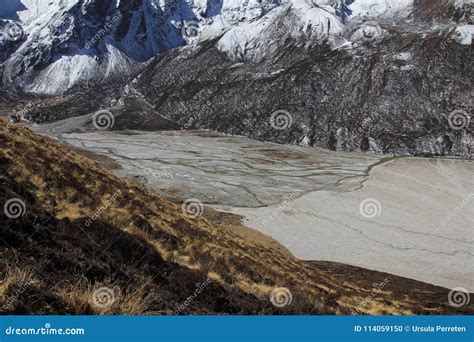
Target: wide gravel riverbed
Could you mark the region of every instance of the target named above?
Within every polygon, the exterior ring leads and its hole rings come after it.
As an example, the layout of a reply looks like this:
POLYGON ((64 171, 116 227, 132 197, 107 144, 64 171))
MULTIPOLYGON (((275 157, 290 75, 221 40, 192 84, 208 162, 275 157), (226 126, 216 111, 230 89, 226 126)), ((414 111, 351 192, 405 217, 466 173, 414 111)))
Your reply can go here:
POLYGON ((120 175, 136 179, 163 195, 176 200, 194 199, 222 210, 242 215, 246 225, 270 236, 288 248, 293 254, 301 259, 335 261, 399 275, 450 288, 462 287, 474 293, 474 176, 474 160, 400 158, 396 159, 373 155, 341 153, 326 150, 258 142, 242 137, 228 136, 205 132, 123 132, 65 133, 41 130, 64 143, 113 159, 120 167, 117 171, 120 175))

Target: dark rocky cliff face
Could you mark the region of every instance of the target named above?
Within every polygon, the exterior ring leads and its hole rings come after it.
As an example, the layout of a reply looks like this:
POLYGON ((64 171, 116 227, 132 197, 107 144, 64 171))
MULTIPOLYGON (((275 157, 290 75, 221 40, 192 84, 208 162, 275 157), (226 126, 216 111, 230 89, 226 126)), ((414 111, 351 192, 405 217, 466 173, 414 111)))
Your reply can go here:
POLYGON ((159 129, 202 128, 274 142, 318 146, 337 150, 391 153, 399 155, 472 157, 473 69, 472 45, 460 44, 456 26, 473 23, 472 5, 457 8, 437 0, 420 0, 407 18, 380 18, 375 21, 354 20, 346 23, 341 35, 331 40, 321 39, 313 40, 285 35, 285 27, 272 29, 276 36, 267 30, 265 37, 274 37, 271 49, 257 58, 248 58, 248 44, 239 54, 223 50, 219 44, 221 37, 165 52, 144 64, 133 74, 125 74, 104 84, 73 88, 58 100, 31 111, 31 118, 38 122, 51 121, 92 113, 100 109, 109 109, 115 117, 115 129, 159 129))
POLYGON ((89 82, 103 81, 135 72, 139 64, 165 51, 186 44, 182 28, 183 23, 198 20, 198 14, 207 15, 220 1, 212 0, 195 2, 183 0, 160 1, 156 0, 70 0, 66 1, 58 0, 43 1, 21 0, 11 4, 9 9, 0 8, 0 77, 2 85, 38 94, 55 95, 62 94, 74 85, 83 85, 89 82), (4 27, 15 25, 22 32, 21 37, 12 39, 6 35, 4 27))
POLYGON ((379 42, 367 42, 356 50, 341 49, 333 51, 323 44, 306 49, 293 42, 284 43, 277 54, 257 64, 231 60, 210 42, 191 51, 173 51, 159 58, 141 73, 134 86, 156 109, 159 114, 172 119, 184 126, 200 127, 232 134, 242 134, 256 139, 295 144, 300 143, 340 150, 357 151, 372 151, 405 155, 441 155, 472 156, 472 89, 473 73, 472 48, 451 42, 445 37, 404 32, 392 27, 386 27, 391 33, 379 42))

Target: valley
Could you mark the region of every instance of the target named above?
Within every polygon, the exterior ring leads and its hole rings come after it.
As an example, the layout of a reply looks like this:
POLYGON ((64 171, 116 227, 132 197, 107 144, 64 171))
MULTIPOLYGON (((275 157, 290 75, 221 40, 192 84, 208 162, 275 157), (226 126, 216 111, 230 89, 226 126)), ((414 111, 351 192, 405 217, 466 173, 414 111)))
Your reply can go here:
POLYGON ((451 159, 396 158, 385 155, 349 153, 255 141, 245 137, 227 135, 204 131, 162 132, 121 131, 115 132, 59 133, 57 128, 65 129, 62 122, 51 125, 35 127, 37 131, 46 131, 64 144, 102 156, 104 162, 113 161, 118 174, 142 183, 162 196, 180 203, 189 200, 243 217, 242 223, 278 241, 299 259, 337 262, 393 274, 449 288, 461 287, 474 291, 474 274, 467 265, 473 264, 473 218, 474 183, 471 176, 474 172, 473 160, 451 159))
POLYGON ((473 55, 474 9, 472 1, 461 0, 7 0, 0 7, 0 206, 0 314, 95 315, 445 315, 473 313, 474 265, 473 55), (108 306, 98 305, 97 290, 111 300, 108 306))
MULTIPOLYGON (((1 312, 7 314, 150 315, 190 314, 299 315, 351 315, 470 314, 473 309, 469 302, 453 305, 453 294, 468 295, 400 276, 331 261, 304 261, 297 258, 280 243, 269 236, 242 226, 236 214, 218 212, 193 199, 186 207, 179 201, 166 199, 133 180, 117 176, 121 161, 95 155, 88 151, 68 147, 19 125, 13 125, 0 119, 0 143, 0 201, 15 203, 0 219, 0 270, 5 276, 0 285, 1 312), (97 305, 96 291, 106 291, 107 305, 97 305), (190 303, 187 298, 205 285, 205 290, 190 303), (281 296, 282 303, 275 301, 281 296)), ((350 166, 341 156, 331 156, 332 164, 347 165, 352 175, 361 173, 363 163, 350 166)), ((201 143, 211 137, 191 131, 188 140, 201 143)), ((285 145, 278 148, 272 145, 272 154, 285 151, 285 145)), ((127 137, 141 137, 140 132, 126 132, 127 137)), ((128 145, 141 145, 135 141, 129 140, 128 145)), ((340 246, 345 240, 341 234, 338 241, 340 246)), ((289 156, 282 154, 277 159, 285 160, 289 156)), ((218 147, 225 150, 227 146, 221 142, 218 147)), ((277 183, 272 186, 279 189, 285 188, 277 183)), ((79 142, 76 132, 73 141, 79 142)), ((144 151, 143 142, 138 150, 144 151)), ((186 185, 195 191, 191 183, 186 185)))

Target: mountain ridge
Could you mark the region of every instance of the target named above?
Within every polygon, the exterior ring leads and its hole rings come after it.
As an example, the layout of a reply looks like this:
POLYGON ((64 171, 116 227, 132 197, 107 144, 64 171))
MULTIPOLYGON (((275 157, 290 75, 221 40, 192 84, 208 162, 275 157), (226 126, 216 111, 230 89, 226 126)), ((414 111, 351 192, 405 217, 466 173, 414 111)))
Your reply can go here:
MULTIPOLYGON (((370 2, 384 5, 364 7, 358 1, 350 2, 296 0, 291 2, 270 2, 263 5, 250 1, 242 9, 231 1, 216 1, 194 3, 195 7, 207 9, 198 16, 202 22, 183 21, 181 29, 173 28, 175 34, 187 35, 187 45, 165 51, 141 64, 121 63, 126 59, 117 48, 110 55, 121 69, 115 75, 109 63, 94 71, 108 76, 101 80, 83 80, 77 83, 66 81, 68 90, 51 100, 34 102, 49 104, 26 111, 20 106, 8 107, 15 120, 30 120, 38 123, 55 121, 108 109, 115 117, 115 129, 180 129, 184 127, 208 129, 230 134, 245 135, 258 140, 323 147, 335 150, 422 156, 451 156, 472 158, 472 69, 470 40, 473 16, 473 5, 460 1, 423 0, 396 2, 387 0, 370 2), (221 21, 208 18, 217 14, 230 17, 224 26, 221 21), (278 118, 286 127, 273 127, 271 119, 278 118), (350 13, 348 18, 341 17, 342 13, 350 13)), ((63 66, 51 71, 50 76, 66 74, 63 66)), ((40 87, 49 87, 52 83, 40 78, 40 87)), ((11 71, 11 65, 6 61, 3 68, 11 71)))
MULTIPOLYGON (((326 36, 339 35, 345 22, 393 17, 403 12, 409 12, 413 5, 411 0, 396 1, 392 0, 351 1, 320 0, 316 1, 298 0, 247 1, 242 4, 233 0, 196 0, 192 1, 178 0, 163 2, 156 0, 105 1, 63 0, 46 1, 22 0, 9 0, 8 4, 0 13, 0 19, 14 21, 24 29, 23 39, 12 42, 0 39, 3 52, 0 57, 3 67, 3 85, 13 85, 29 92, 46 95, 58 95, 78 84, 93 81, 102 81, 111 76, 131 72, 147 60, 168 50, 188 44, 195 44, 224 35, 220 46, 230 54, 236 53, 235 49, 259 39, 265 40, 265 26, 280 18, 279 11, 294 17, 283 27, 294 36, 304 35, 310 44, 326 36)), ((459 2, 451 4, 459 6, 468 6, 459 2)), ((273 41, 279 38, 270 36, 273 41)))

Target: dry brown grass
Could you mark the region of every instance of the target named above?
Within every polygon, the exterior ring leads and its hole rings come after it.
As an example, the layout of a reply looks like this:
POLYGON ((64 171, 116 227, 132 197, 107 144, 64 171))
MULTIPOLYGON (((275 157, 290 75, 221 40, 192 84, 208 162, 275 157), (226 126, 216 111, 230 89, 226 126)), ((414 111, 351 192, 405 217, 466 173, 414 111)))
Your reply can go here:
MULTIPOLYGON (((355 311, 368 314, 381 311, 393 314, 418 313, 425 312, 425 302, 435 303, 439 313, 453 311, 445 302, 447 297, 446 290, 434 287, 413 293, 411 288, 425 285, 400 278, 390 284, 391 294, 375 297, 362 308, 354 298, 364 298, 370 295, 375 273, 354 277, 355 269, 332 266, 337 272, 298 260, 282 249, 270 248, 259 241, 248 240, 241 232, 225 229, 217 218, 188 218, 182 214, 180 205, 166 200, 140 185, 122 178, 87 158, 65 148, 46 138, 38 136, 23 128, 6 123, 6 129, 0 133, 0 141, 4 146, 0 153, 0 163, 11 187, 17 187, 17 195, 30 201, 28 215, 32 215, 31 209, 39 212, 34 215, 51 215, 54 224, 51 232, 22 252, 28 253, 39 244, 53 244, 48 253, 59 259, 74 247, 75 256, 67 261, 56 260, 55 276, 69 277, 69 285, 57 286, 51 295, 66 303, 66 312, 111 314, 142 314, 148 311, 159 312, 171 312, 174 305, 185 299, 198 279, 211 279, 213 284, 192 310, 203 313, 210 312, 273 313, 349 314, 355 311), (101 283, 116 288, 117 302, 111 308, 93 308, 90 304, 90 292, 101 283), (291 306, 281 310, 272 307, 267 298, 275 287, 286 287, 291 290, 294 300, 291 306), (120 195, 86 229, 85 223, 104 203, 105 195, 112 195, 119 191, 120 195), (144 254, 153 256, 148 263, 132 264, 124 258, 138 249, 144 254), (166 275, 157 280, 136 280, 156 275, 149 270, 158 267, 166 275), (91 266, 95 271, 72 276, 67 268, 86 270, 91 266), (107 254, 106 260, 98 259, 95 251, 97 243, 107 254), (159 301, 162 286, 166 288, 168 301, 164 304, 159 301), (147 295, 146 290, 149 281, 153 282, 155 293, 147 295), (79 237, 69 243, 68 239, 79 231, 79 237), (114 241, 120 241, 121 245, 114 249, 114 241), (337 274, 342 270, 351 276, 337 274), (130 289, 130 278, 136 285, 130 289)), ((7 234, 18 234, 18 227, 7 234)))
POLYGON ((54 292, 69 305, 70 311, 79 313, 91 310, 97 315, 144 315, 148 313, 152 310, 152 304, 153 300, 158 294, 147 292, 147 286, 152 283, 151 279, 142 280, 128 289, 123 289, 119 283, 99 283, 91 284, 87 278, 81 277, 74 283, 67 283, 59 284, 54 292), (95 293, 101 289, 107 289, 112 296, 109 303, 101 304, 98 299, 94 300, 98 295, 95 293))
POLYGON ((39 282, 35 275, 34 270, 27 268, 23 269, 19 267, 15 266, 7 266, 6 270, 6 274, 0 283, 0 312, 8 310, 14 307, 19 298, 29 287, 33 286, 39 282))
POLYGON ((15 286, 27 284, 31 284, 37 281, 34 275, 34 271, 31 269, 21 269, 18 267, 12 266, 8 266, 6 274, 3 280, 0 284, 0 300, 2 301, 6 300, 6 295, 9 289, 13 286, 15 286))

